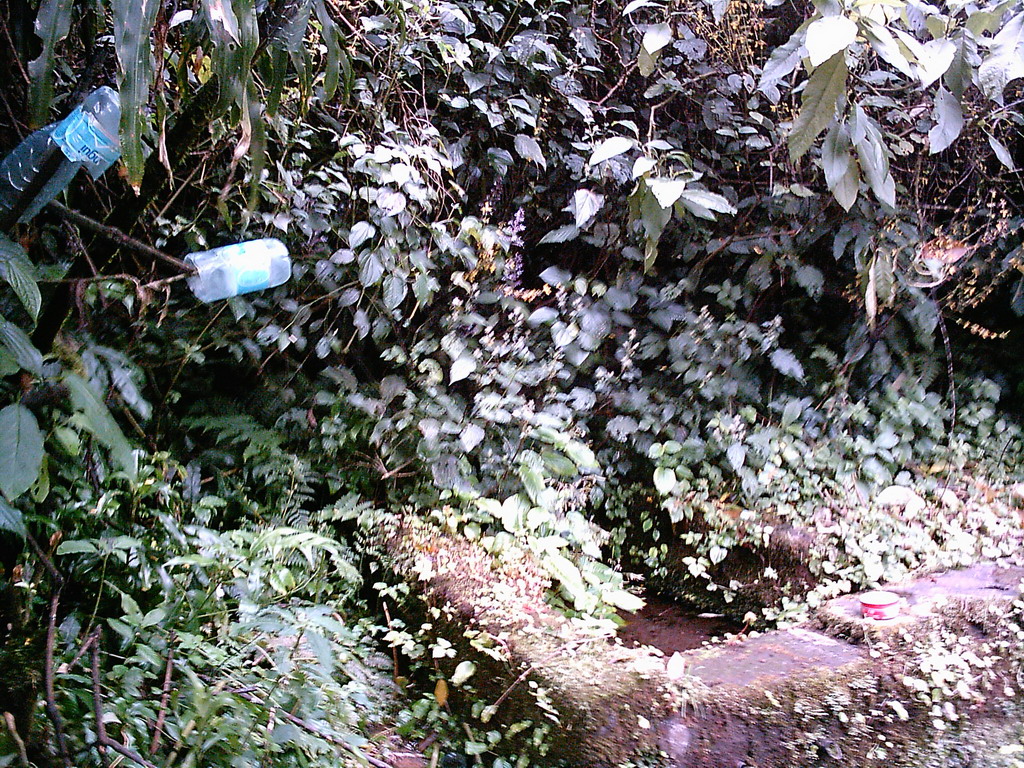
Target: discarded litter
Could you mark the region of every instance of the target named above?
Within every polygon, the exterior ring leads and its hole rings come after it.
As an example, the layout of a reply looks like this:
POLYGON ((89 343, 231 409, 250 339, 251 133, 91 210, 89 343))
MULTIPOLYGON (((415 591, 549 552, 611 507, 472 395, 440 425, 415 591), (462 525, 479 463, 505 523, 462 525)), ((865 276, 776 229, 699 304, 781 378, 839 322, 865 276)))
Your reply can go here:
POLYGON ((281 241, 274 238, 265 238, 230 245, 190 254, 185 258, 185 262, 195 267, 196 273, 187 279, 189 287, 200 301, 208 303, 274 287, 287 282, 291 275, 291 262, 287 248, 281 241))
POLYGON ((0 164, 0 213, 8 226, 16 222, 5 220, 10 216, 21 222, 28 221, 67 187, 79 169, 85 169, 96 180, 120 157, 119 127, 120 119, 120 100, 117 92, 105 86, 95 90, 63 120, 40 129, 26 137, 0 164))

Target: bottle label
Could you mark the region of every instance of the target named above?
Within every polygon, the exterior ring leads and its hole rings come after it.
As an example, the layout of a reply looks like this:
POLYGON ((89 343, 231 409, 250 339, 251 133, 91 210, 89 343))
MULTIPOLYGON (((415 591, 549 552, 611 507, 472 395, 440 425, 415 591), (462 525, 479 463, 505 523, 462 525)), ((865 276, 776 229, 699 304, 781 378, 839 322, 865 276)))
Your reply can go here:
POLYGON ((250 243, 242 243, 232 247, 237 250, 232 259, 236 270, 236 284, 237 294, 242 294, 262 290, 269 287, 271 276, 271 261, 270 254, 258 244, 250 243))
POLYGON ((100 128, 92 117, 84 112, 79 105, 54 129, 53 138, 71 162, 81 163, 94 179, 98 179, 120 156, 119 140, 109 138, 100 128))

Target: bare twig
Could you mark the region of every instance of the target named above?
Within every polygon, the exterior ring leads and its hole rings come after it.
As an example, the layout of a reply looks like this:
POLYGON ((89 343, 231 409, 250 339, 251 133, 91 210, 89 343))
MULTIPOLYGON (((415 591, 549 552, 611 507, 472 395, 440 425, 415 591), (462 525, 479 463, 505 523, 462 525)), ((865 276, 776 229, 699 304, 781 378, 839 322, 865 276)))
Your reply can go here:
POLYGON ((56 633, 56 617, 59 604, 60 589, 58 586, 51 599, 45 648, 44 677, 45 709, 54 729, 57 748, 62 764, 67 768, 71 768, 72 764, 70 758, 65 735, 62 717, 56 703, 54 685, 54 652, 56 633))
POLYGON ((107 753, 107 736, 103 717, 102 694, 100 681, 99 654, 100 647, 99 636, 101 631, 98 627, 93 634, 93 641, 91 649, 91 670, 94 705, 95 725, 97 736, 97 748, 103 768, 109 768, 109 761, 107 753))
POLYGON ((159 747, 168 708, 173 669, 173 662, 174 652, 172 646, 168 652, 159 711, 157 719, 154 727, 154 737, 149 749, 149 754, 151 757, 155 755, 159 747))
POLYGON ((25 768, 29 768, 30 764, 28 759, 25 745, 23 740, 17 731, 16 724, 14 717, 10 712, 4 711, 3 715, 8 731, 18 750, 20 762, 25 768))
POLYGON ((26 532, 25 536, 30 546, 41 561, 46 569, 54 579, 59 589, 64 583, 63 576, 56 567, 48 555, 42 549, 38 543, 32 535, 26 532))
POLYGON ((100 740, 100 744, 111 749, 129 759, 146 768, 157 768, 156 765, 121 743, 104 735, 100 740))
POLYGON ((165 262, 186 273, 192 273, 196 271, 194 267, 179 259, 163 252, 126 234, 117 228, 109 226, 68 208, 55 201, 49 204, 48 208, 62 218, 92 231, 107 239, 138 252, 165 262))

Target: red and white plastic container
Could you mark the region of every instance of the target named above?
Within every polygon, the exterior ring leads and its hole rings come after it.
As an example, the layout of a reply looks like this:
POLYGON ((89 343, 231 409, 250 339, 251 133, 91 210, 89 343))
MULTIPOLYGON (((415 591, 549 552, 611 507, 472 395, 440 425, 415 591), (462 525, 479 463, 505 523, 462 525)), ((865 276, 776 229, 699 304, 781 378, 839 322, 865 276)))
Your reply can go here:
POLYGON ((862 613, 863 617, 879 620, 888 620, 896 618, 900 612, 900 596, 892 592, 884 591, 872 591, 864 594, 860 597, 862 613))

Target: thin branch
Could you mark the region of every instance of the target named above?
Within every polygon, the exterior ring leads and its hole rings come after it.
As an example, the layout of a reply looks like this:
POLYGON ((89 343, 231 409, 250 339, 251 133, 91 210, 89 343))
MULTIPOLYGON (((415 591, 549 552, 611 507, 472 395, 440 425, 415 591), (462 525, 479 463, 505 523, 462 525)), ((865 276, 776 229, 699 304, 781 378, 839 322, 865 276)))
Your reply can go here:
POLYGON ((3 715, 8 731, 18 750, 20 762, 26 768, 30 768, 30 764, 27 755, 25 743, 17 731, 16 724, 14 717, 10 712, 4 711, 3 715))
POLYGON ((103 768, 109 768, 109 761, 107 753, 108 740, 103 717, 102 698, 99 663, 99 633, 102 631, 98 628, 94 631, 91 652, 91 669, 94 706, 95 725, 97 736, 97 748, 103 768))
POLYGON ((163 731, 166 715, 168 709, 173 669, 173 663, 174 651, 172 646, 168 651, 159 712, 154 728, 154 736, 149 749, 149 756, 154 756, 158 750, 163 731))
POLYGON ((97 221, 78 212, 69 209, 55 201, 49 204, 48 208, 57 214, 61 218, 86 228, 112 241, 141 253, 165 262, 186 273, 192 273, 196 271, 194 267, 183 261, 159 250, 130 236, 116 228, 97 221))
POLYGON ((99 740, 99 744, 105 747, 108 747, 145 768, 158 768, 155 764, 146 759, 120 742, 103 735, 99 740))
POLYGON ((45 709, 54 729, 55 737, 58 751, 62 764, 67 768, 72 767, 65 735, 62 717, 56 703, 54 685, 54 653, 56 633, 56 617, 59 604, 60 588, 58 587, 51 598, 45 647, 44 674, 45 709))

